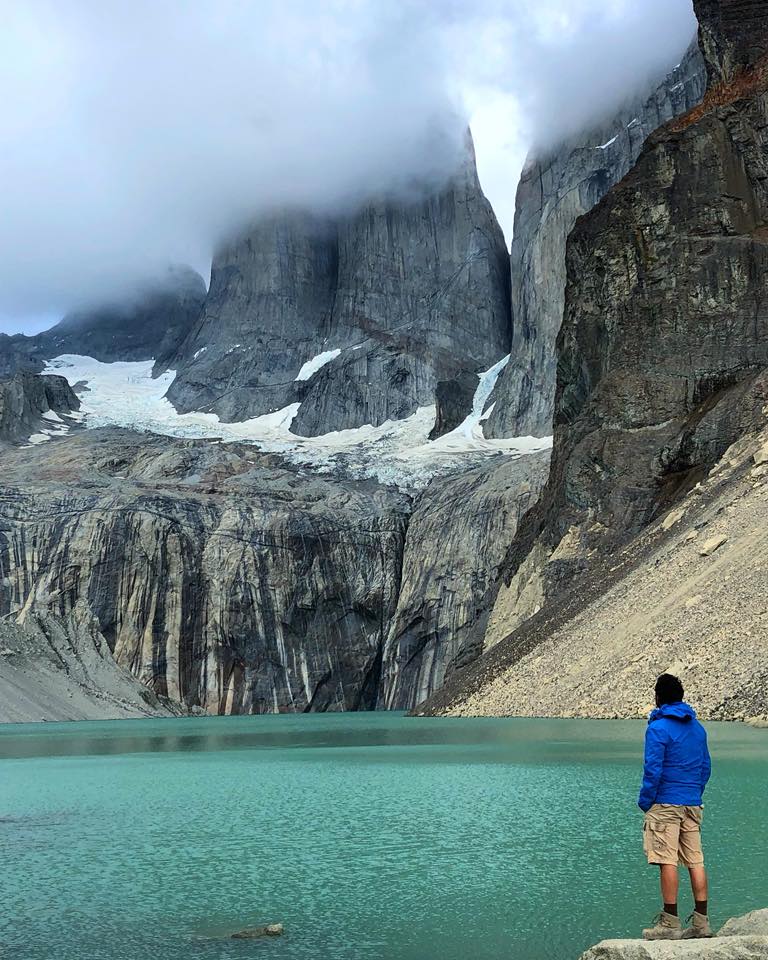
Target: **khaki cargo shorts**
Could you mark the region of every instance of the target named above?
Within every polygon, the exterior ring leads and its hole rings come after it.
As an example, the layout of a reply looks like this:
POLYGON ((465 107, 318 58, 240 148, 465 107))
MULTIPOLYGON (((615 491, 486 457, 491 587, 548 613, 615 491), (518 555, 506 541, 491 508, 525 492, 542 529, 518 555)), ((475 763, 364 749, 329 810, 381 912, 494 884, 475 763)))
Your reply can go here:
POLYGON ((703 865, 704 861, 701 839, 701 825, 703 817, 703 808, 699 806, 688 806, 665 804, 654 804, 645 815, 643 830, 644 849, 649 864, 669 864, 689 867, 703 865))

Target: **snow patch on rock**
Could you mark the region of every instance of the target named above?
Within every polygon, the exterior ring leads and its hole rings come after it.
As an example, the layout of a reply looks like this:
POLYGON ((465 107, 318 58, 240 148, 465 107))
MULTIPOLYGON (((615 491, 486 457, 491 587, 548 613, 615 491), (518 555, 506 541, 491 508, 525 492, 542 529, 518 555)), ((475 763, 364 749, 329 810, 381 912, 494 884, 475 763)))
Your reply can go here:
POLYGON ((295 379, 296 382, 309 380, 317 372, 324 366, 336 358, 341 354, 341 348, 322 352, 304 363, 295 379))
MULTIPOLYGON (((47 362, 44 373, 62 375, 73 385, 80 386, 81 416, 86 428, 114 426, 178 437, 253 443, 262 451, 279 453, 295 463, 320 472, 339 474, 354 479, 374 479, 406 489, 420 489, 435 477, 482 463, 489 456, 506 455, 516 457, 551 449, 551 438, 519 438, 492 440, 484 439, 481 422, 487 414, 485 408, 497 378, 510 358, 505 357, 480 376, 471 414, 456 430, 434 441, 427 440, 436 416, 435 405, 422 407, 406 419, 338 431, 315 437, 299 437, 289 430, 301 404, 295 403, 277 411, 238 423, 224 423, 214 414, 198 412, 179 414, 165 395, 176 375, 172 369, 153 379, 153 361, 103 363, 92 358, 65 354, 47 362)), ((335 358, 341 351, 328 351, 308 363, 317 364, 321 357, 335 358)))

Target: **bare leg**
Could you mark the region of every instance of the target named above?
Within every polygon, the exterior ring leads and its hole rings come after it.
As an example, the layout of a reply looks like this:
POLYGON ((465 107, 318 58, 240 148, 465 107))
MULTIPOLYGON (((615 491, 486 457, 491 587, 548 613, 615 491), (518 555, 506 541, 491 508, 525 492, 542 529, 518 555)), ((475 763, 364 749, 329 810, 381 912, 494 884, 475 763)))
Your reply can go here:
POLYGON ((676 865, 668 864, 662 864, 660 867, 660 878, 662 898, 664 904, 676 904, 678 899, 679 879, 678 869, 676 865))
POLYGON ((704 902, 708 900, 708 883, 706 871, 704 865, 689 867, 690 880, 695 902, 704 902))

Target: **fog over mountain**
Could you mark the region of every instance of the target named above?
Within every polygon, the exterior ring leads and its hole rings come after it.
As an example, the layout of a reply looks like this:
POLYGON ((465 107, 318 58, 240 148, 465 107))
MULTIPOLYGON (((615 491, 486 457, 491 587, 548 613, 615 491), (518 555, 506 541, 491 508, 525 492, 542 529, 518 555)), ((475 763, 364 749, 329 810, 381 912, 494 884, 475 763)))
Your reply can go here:
POLYGON ((288 204, 336 210, 374 191, 412 191, 417 183, 441 181, 454 165, 466 122, 472 121, 483 183, 509 237, 517 176, 525 153, 532 143, 544 148, 612 108, 684 51, 696 26, 689 0, 538 0, 444 0, 324 0, 195 1, 113 0, 1 0, 0 83, 6 93, 0 143, 3 196, 0 214, 0 331, 28 330, 94 299, 118 296, 165 270, 168 261, 189 263, 204 273, 217 240, 262 212, 288 204))

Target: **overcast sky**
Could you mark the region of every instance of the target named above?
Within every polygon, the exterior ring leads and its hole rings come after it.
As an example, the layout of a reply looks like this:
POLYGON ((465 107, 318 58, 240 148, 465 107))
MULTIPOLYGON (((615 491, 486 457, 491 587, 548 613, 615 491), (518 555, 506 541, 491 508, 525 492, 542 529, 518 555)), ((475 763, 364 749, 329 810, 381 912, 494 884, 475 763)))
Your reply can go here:
POLYGON ((509 239, 517 178, 527 150, 545 148, 611 111, 665 68, 676 64, 696 29, 690 0, 338 0, 0 0, 0 83, 4 95, 0 142, 0 331, 35 330, 70 308, 123 292, 162 272, 167 262, 186 262, 205 272, 217 240, 260 213, 287 204, 333 209, 348 206, 371 192, 398 189, 415 178, 441 180, 455 161, 464 123, 471 120, 483 184, 509 239))

